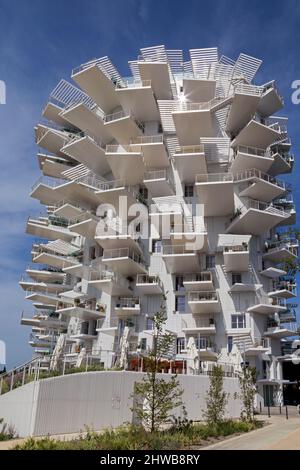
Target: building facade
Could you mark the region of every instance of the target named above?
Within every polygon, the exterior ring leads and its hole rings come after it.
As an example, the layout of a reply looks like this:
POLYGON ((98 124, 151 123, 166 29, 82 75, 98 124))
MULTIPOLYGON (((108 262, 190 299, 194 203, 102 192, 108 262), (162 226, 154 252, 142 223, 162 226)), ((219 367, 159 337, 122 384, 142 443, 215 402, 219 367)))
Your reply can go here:
POLYGON ((292 171, 294 158, 290 152, 291 142, 287 133, 287 118, 278 115, 284 104, 274 81, 259 85, 252 83, 262 61, 241 53, 235 61, 219 54, 217 48, 189 50, 189 58, 184 58, 182 50, 168 50, 163 46, 144 48, 136 60, 128 61, 132 76, 123 78, 107 56, 93 60, 74 69, 71 76, 73 83, 61 80, 52 92, 43 111, 43 123, 36 125, 35 132, 41 176, 29 194, 45 207, 43 215, 27 219, 27 232, 37 238, 32 247, 32 261, 20 283, 28 299, 33 302, 34 313, 23 313, 21 323, 32 327, 30 342, 43 367, 53 369, 99 363, 108 368, 117 367, 140 371, 153 337, 153 315, 163 308, 166 313, 166 329, 174 335, 174 344, 165 366, 170 371, 189 374, 209 373, 215 363, 222 364, 227 375, 238 374, 243 364, 255 366, 258 372, 258 394, 265 404, 281 404, 284 381, 282 375, 282 341, 296 334, 295 305, 291 303, 296 296, 295 265, 298 254, 298 241, 292 229, 296 217, 290 185, 280 177, 292 171))

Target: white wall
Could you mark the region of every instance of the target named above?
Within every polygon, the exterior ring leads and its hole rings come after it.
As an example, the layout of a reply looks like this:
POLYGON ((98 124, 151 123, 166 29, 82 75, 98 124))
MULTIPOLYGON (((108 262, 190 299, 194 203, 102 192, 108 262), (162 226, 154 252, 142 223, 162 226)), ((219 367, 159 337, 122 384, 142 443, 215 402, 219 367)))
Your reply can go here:
MULTIPOLYGON (((6 422, 14 424, 20 436, 56 434, 78 432, 84 429, 86 425, 96 430, 107 427, 115 427, 126 422, 132 422, 132 414, 131 410, 132 402, 131 394, 136 381, 140 381, 144 374, 133 372, 110 372, 92 372, 68 375, 43 380, 36 384, 32 383, 8 393, 0 397, 0 416, 5 418, 6 422)), ((209 382, 209 376, 191 376, 179 375, 178 379, 184 390, 183 401, 185 405, 190 419, 200 420, 205 406, 205 397, 209 382)), ((239 390, 238 379, 232 378, 224 378, 224 389, 230 394, 230 398, 227 411, 227 416, 236 417, 240 416, 240 401, 233 399, 234 393, 239 390)), ((178 409, 176 414, 180 414, 182 410, 178 409)))

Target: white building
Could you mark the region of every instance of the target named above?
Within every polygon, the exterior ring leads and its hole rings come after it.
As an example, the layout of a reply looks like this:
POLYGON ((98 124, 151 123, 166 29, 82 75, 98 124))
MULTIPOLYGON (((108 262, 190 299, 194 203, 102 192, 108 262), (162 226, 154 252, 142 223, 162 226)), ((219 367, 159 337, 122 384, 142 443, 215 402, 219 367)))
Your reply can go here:
POLYGON ((189 58, 184 58, 182 50, 166 50, 164 45, 142 49, 137 59, 129 62, 132 77, 123 78, 107 56, 93 60, 73 70, 71 77, 75 84, 61 80, 52 93, 43 111, 43 123, 35 127, 39 166, 43 175, 32 188, 30 195, 45 205, 45 215, 28 219, 26 232, 40 239, 32 247, 32 263, 20 283, 28 299, 33 301, 34 313, 23 314, 21 323, 32 327, 30 343, 46 368, 81 366, 88 355, 90 363, 98 361, 106 367, 121 366, 130 370, 141 369, 143 357, 152 343, 152 318, 166 297, 167 329, 174 334, 174 350, 170 352, 168 368, 179 373, 195 374, 208 372, 215 362, 223 364, 228 374, 238 372, 245 362, 258 368, 258 392, 266 403, 278 403, 282 401, 281 339, 295 335, 296 321, 288 302, 297 295, 294 277, 287 271, 286 261, 297 258, 297 241, 283 232, 295 222, 295 210, 289 185, 280 179, 282 174, 292 172, 294 158, 290 153, 291 143, 287 133, 287 119, 276 115, 284 105, 274 81, 259 85, 252 84, 261 60, 242 54, 235 61, 219 54, 217 48, 189 50, 189 58))

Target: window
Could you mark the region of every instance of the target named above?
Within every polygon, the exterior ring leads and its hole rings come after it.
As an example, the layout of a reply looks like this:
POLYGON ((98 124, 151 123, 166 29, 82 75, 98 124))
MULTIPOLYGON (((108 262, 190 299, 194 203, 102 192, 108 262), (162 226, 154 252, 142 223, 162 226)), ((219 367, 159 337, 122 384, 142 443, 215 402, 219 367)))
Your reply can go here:
POLYGON ((183 276, 176 276, 175 281, 175 291, 181 291, 185 290, 183 282, 184 278, 183 276))
POLYGON ((185 349, 185 338, 183 337, 179 337, 178 339, 177 337, 176 346, 176 353, 179 354, 185 349))
POLYGON ((187 197, 193 197, 194 195, 194 185, 185 185, 184 190, 184 196, 187 197))
POLYGON ((147 318, 146 321, 146 330, 153 330, 153 324, 154 326, 153 319, 151 318, 147 318))
POLYGON ((234 314, 235 315, 231 315, 231 325, 232 329, 243 328, 247 327, 246 326, 246 318, 244 314, 240 315, 239 313, 238 315, 234 314))
POLYGON ((162 251, 162 240, 152 240, 152 252, 157 253, 161 253, 162 251))
POLYGON ((140 187, 139 189, 139 193, 143 200, 147 201, 148 199, 148 189, 145 187, 140 187))
POLYGON ((97 247, 94 246, 90 247, 90 251, 89 256, 90 254, 90 260, 92 260, 96 258, 96 248, 97 247))
POLYGON ((206 269, 214 268, 215 266, 215 255, 207 255, 206 258, 206 269))
POLYGON ((180 296, 176 296, 175 301, 175 310, 178 312, 185 312, 186 299, 185 295, 178 295, 180 296))
POLYGON ((141 338, 140 345, 140 349, 144 351, 147 349, 147 338, 141 338))
POLYGON ((232 336, 228 336, 227 341, 228 353, 231 353, 233 346, 233 338, 232 336))
POLYGON ((242 277, 241 273, 232 273, 232 284, 241 283, 242 283, 242 277))

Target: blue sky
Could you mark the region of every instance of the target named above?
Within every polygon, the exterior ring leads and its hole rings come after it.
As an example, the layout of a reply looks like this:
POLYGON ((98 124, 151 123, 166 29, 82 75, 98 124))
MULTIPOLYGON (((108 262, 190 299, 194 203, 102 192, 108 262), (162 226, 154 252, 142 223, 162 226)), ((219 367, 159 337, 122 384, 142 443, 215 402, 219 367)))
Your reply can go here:
MULTIPOLYGON (((28 215, 37 213, 43 208, 28 196, 29 188, 39 176, 33 130, 48 96, 61 77, 68 79, 72 68, 92 58, 108 55, 117 66, 123 75, 129 75, 127 60, 136 58, 140 47, 163 44, 168 48, 181 48, 187 51, 191 48, 218 46, 222 54, 235 58, 242 52, 263 59, 263 64, 256 80, 257 84, 276 79, 286 103, 283 115, 290 117, 289 130, 293 143, 293 153, 297 156, 300 140, 298 129, 300 107, 291 103, 291 84, 293 80, 300 80, 299 46, 300 42, 300 2, 296 0, 276 1, 214 0, 210 2, 199 0, 172 1, 164 0, 71 0, 0 0, 0 79, 7 83, 7 105, 0 105, 0 209, 1 213, 0 240, 0 338, 7 342, 7 362, 10 367, 29 359, 32 351, 26 343, 30 331, 19 324, 22 310, 32 312, 30 302, 24 302, 24 294, 18 285, 19 278, 30 261, 30 249, 33 239, 23 233, 28 215)), ((293 176, 285 178, 294 184, 294 198, 300 207, 299 165, 297 163, 293 176)))

